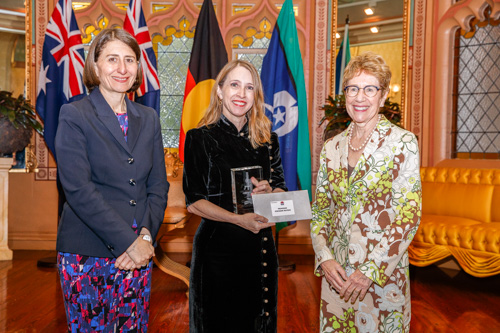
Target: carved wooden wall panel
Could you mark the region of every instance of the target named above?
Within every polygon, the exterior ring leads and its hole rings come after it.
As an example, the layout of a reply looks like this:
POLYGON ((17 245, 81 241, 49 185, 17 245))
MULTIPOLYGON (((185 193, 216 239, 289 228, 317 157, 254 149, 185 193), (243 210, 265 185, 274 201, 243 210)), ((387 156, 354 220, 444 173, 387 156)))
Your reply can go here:
POLYGON ((329 89, 330 53, 327 49, 330 42, 328 39, 328 13, 329 9, 327 0, 317 0, 316 2, 314 47, 314 51, 313 83, 311 93, 309 94, 312 105, 309 112, 310 117, 310 121, 312 165, 312 182, 315 186, 316 182, 317 172, 319 168, 319 158, 323 144, 323 131, 326 124, 322 126, 318 125, 325 113, 320 109, 325 103, 329 89))

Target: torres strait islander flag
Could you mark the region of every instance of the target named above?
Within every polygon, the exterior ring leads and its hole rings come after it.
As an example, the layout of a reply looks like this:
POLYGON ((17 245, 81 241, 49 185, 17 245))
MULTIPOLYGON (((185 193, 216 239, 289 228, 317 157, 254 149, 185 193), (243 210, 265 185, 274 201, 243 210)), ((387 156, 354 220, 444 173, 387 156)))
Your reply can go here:
POLYGON ((44 123, 44 139, 49 149, 56 159, 54 142, 57 129, 60 109, 62 105, 82 98, 87 94, 83 83, 84 51, 80 32, 73 12, 71 0, 59 0, 46 27, 42 57, 37 86, 36 109, 44 123))
MULTIPOLYGON (((286 0, 283 5, 274 28, 268 50, 263 60, 261 75, 265 98, 266 115, 272 122, 272 130, 279 135, 280 152, 285 176, 286 185, 290 191, 301 189, 308 190, 311 199, 311 158, 309 138, 309 131, 306 94, 302 60, 299 46, 292 0, 286 0)), ((284 222, 275 224, 277 232, 289 224, 284 222)))
POLYGON ((160 113, 160 84, 157 72, 157 63, 155 54, 142 8, 141 0, 130 0, 125 19, 123 28, 133 36, 137 41, 141 50, 141 56, 140 63, 143 75, 143 80, 141 85, 135 93, 135 101, 141 104, 151 107, 160 113))
POLYGON ((181 160, 184 161, 184 150, 185 136, 188 130, 196 127, 203 116, 209 105, 210 99, 210 95, 212 88, 215 83, 215 79, 222 67, 228 62, 228 58, 223 39, 219 27, 213 5, 212 0, 204 0, 196 25, 192 51, 189 63, 186 82, 180 130, 179 145, 179 155, 181 160))

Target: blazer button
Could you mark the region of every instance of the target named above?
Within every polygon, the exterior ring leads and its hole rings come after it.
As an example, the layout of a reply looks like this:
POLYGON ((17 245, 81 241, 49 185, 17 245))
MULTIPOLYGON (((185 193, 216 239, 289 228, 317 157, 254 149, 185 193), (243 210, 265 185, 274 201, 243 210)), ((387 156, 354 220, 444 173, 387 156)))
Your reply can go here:
POLYGON ((269 316, 269 312, 265 312, 265 316, 269 316))
POLYGON ((265 273, 261 275, 265 278, 267 278, 268 274, 267 276, 267 273, 265 273))
POLYGON ((136 201, 132 199, 132 200, 129 201, 129 205, 132 206, 136 206, 136 201))
POLYGON ((268 290, 267 286, 266 288, 265 286, 264 291, 267 292, 268 290))
POLYGON ((269 239, 267 237, 263 237, 263 241, 267 241, 269 239))
POLYGON ((274 158, 271 156, 268 158, 271 160, 274 158))
POLYGON ((272 145, 269 145, 269 149, 272 149, 272 145))
POLYGON ((129 182, 129 183, 131 186, 135 186, 136 185, 136 181, 134 179, 130 179, 129 182))
POLYGON ((128 161, 129 164, 133 164, 134 162, 134 158, 130 157, 129 157, 127 161, 128 161))
POLYGON ((268 253, 267 252, 267 250, 263 249, 262 252, 264 254, 268 253))
POLYGON ((261 264, 265 267, 267 266, 267 263, 265 262, 261 264))
POLYGON ((268 182, 271 184, 272 183, 272 179, 271 178, 268 182))
POLYGON ((274 172, 274 170, 275 169, 271 168, 271 172, 274 172))
POLYGON ((270 302, 266 299, 264 299, 264 303, 268 304, 266 303, 270 302))

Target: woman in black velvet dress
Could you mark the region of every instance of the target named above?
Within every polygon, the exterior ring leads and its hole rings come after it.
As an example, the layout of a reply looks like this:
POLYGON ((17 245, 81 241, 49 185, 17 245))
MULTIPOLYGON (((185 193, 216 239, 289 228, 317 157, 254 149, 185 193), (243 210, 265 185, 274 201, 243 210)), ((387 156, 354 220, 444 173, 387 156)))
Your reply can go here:
POLYGON ((278 264, 277 255, 271 228, 275 223, 268 223, 265 217, 252 213, 240 215, 233 213, 231 181, 231 168, 260 165, 263 170, 263 181, 252 178, 253 194, 286 191, 277 135, 270 132, 271 124, 264 114, 263 93, 260 78, 255 68, 248 62, 237 60, 228 63, 219 74, 211 94, 211 102, 198 128, 188 131, 186 137, 183 185, 189 212, 203 217, 193 241, 193 255, 191 263, 190 294, 190 332, 240 332, 276 332, 278 264))

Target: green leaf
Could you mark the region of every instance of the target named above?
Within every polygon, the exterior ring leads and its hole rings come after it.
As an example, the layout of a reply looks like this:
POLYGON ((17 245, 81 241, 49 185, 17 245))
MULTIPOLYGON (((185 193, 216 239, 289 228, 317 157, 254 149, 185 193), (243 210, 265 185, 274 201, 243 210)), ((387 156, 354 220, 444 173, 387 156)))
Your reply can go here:
POLYGON ((43 125, 37 120, 35 111, 29 100, 25 99, 22 94, 16 98, 12 97, 12 92, 6 91, 0 91, 0 117, 4 116, 7 117, 14 127, 18 129, 20 125, 24 128, 32 128, 40 134, 43 135, 43 125))

